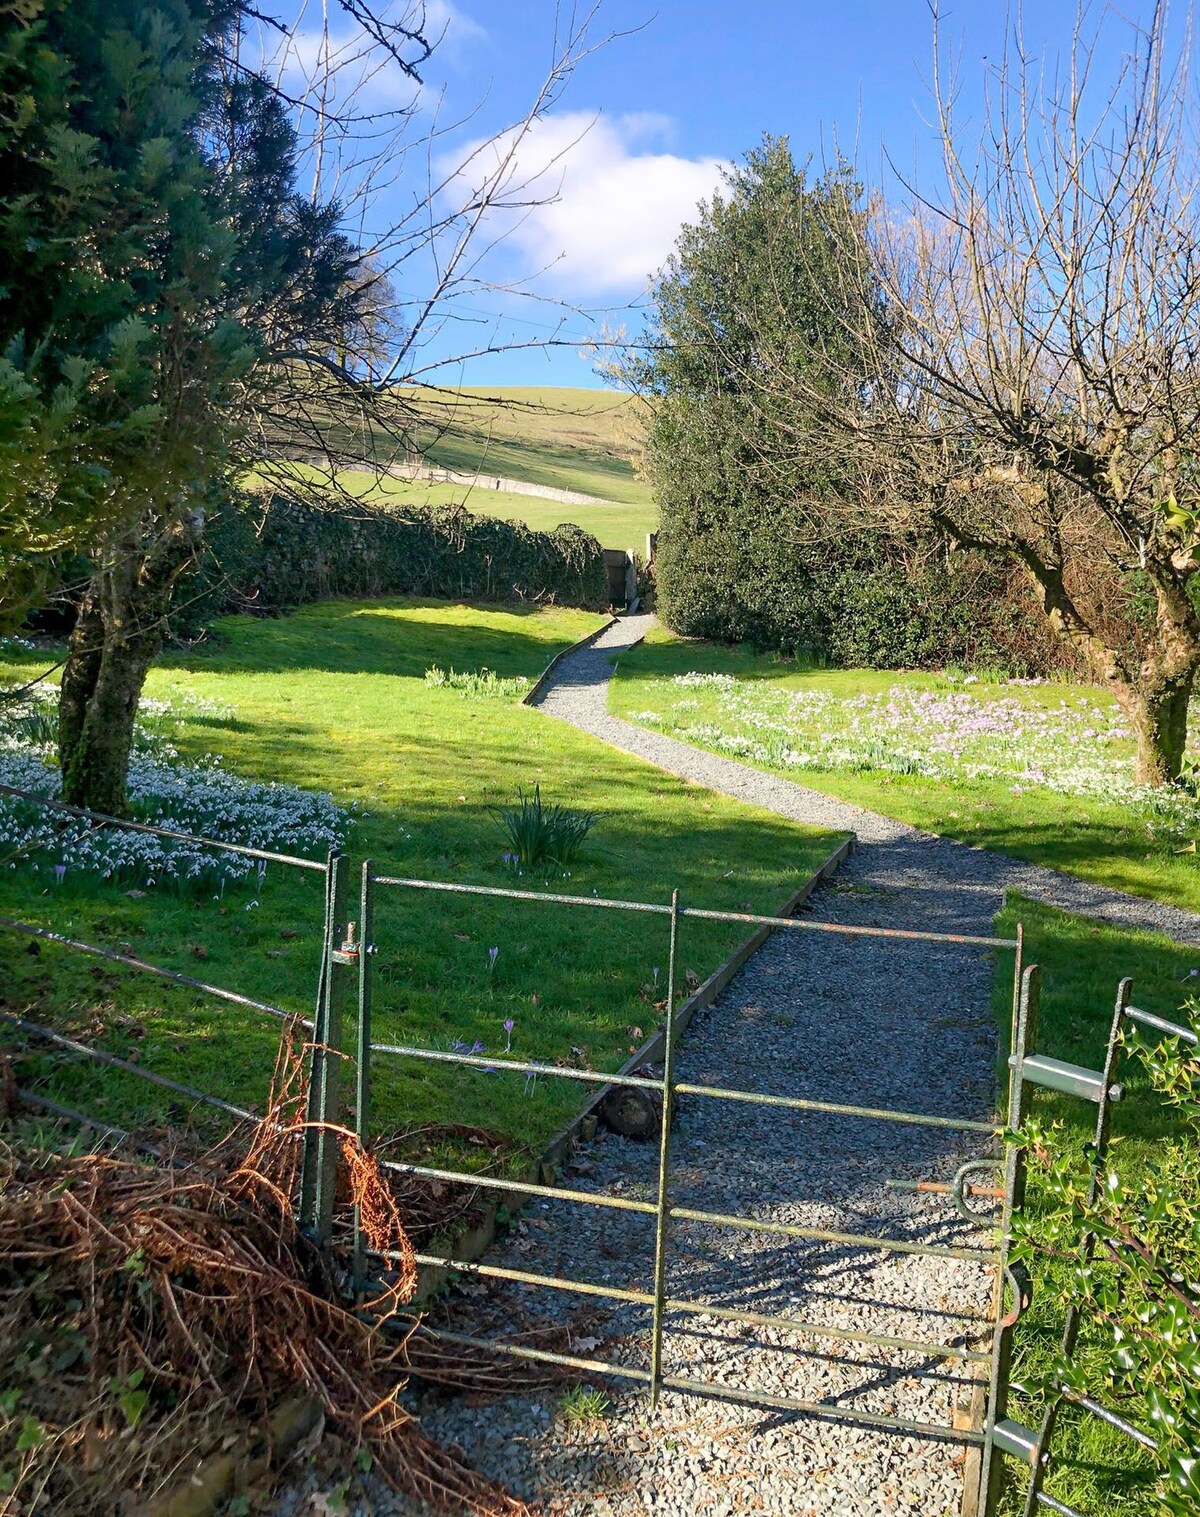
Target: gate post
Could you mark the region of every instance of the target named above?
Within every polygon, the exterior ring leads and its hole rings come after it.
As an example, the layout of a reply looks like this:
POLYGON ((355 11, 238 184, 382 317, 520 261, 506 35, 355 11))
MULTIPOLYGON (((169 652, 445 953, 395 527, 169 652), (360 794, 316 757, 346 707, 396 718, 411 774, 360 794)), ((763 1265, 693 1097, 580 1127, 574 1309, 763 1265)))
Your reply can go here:
MULTIPOLYGON (((370 1119, 370 1072, 372 965, 374 949, 372 860, 368 859, 362 864, 359 924, 358 1000, 355 1129, 361 1150, 365 1151, 369 1141, 370 1119)), ((362 1291, 365 1278, 366 1264, 360 1209, 356 1202, 354 1214, 354 1283, 356 1294, 362 1291)))
MULTIPOLYGON (((1008 1261, 1013 1214, 1023 1206, 1027 1165, 1024 1147, 1010 1140, 1005 1160, 1005 1188, 997 1265, 996 1314, 987 1405, 985 1411, 985 1436, 980 1475, 980 1492, 983 1517, 993 1517, 998 1510, 1005 1479, 1004 1458, 995 1445, 995 1427, 1006 1415, 1012 1355, 1012 1332, 1023 1309, 1020 1283, 1013 1278, 1014 1299, 1009 1314, 1004 1313, 1005 1282, 1010 1276, 1008 1261)), ((1040 1008, 1041 970, 1034 964, 1023 971, 1013 1032, 1007 1122, 1009 1132, 1021 1130, 1029 1115, 1032 1089, 1024 1078, 1024 1062, 1036 1045, 1040 1008)))
POLYGON ((315 1016, 300 1201, 300 1224, 321 1248, 329 1244, 332 1228, 339 1141, 328 1125, 337 1122, 343 1006, 347 966, 358 958, 353 924, 346 921, 348 861, 341 853, 331 853, 328 858, 325 925, 318 996, 315 1016))
POLYGON ((660 1391, 669 1198, 670 1129, 672 1120, 675 1046, 675 1011, 678 947, 679 893, 675 888, 671 899, 666 1021, 665 1030, 663 1086, 654 1266, 654 1298, 650 1354, 650 1383, 651 1409, 657 1408, 660 1391))
MULTIPOLYGON (((1121 1056, 1121 1037, 1132 994, 1132 980, 1126 976, 1119 983, 1100 1081, 1091 1158, 1091 1173, 1087 1203, 1089 1210, 1095 1206, 1104 1180, 1104 1169, 1110 1133, 1114 1084, 1121 1056)), ((1024 1507, 1024 1517, 1030 1517, 1037 1509, 1045 1478, 1048 1453, 1062 1403, 1062 1394, 1052 1397, 1045 1409, 1037 1435, 1034 1461, 1024 1507)), ((1081 1308, 1074 1302, 1067 1308, 1060 1345, 1061 1358, 1069 1361, 1073 1356, 1082 1319, 1081 1308)), ((1096 1230, 1090 1230, 1082 1237, 1080 1253, 1085 1268, 1094 1256, 1097 1239, 1096 1230)))

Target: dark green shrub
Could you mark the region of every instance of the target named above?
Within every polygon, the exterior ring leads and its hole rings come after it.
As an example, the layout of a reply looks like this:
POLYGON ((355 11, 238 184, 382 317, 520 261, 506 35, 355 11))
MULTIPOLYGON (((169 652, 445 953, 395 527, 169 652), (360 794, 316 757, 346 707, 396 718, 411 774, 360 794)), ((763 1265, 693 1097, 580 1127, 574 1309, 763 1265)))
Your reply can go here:
POLYGON ((937 668, 952 664, 1003 668, 1020 675, 1055 675, 1075 669, 1068 650, 1054 637, 1019 569, 972 554, 957 554, 907 563, 898 551, 877 540, 816 547, 799 541, 778 511, 743 500, 715 517, 696 507, 664 514, 655 566, 659 612, 665 622, 681 634, 786 651, 844 667, 937 668))

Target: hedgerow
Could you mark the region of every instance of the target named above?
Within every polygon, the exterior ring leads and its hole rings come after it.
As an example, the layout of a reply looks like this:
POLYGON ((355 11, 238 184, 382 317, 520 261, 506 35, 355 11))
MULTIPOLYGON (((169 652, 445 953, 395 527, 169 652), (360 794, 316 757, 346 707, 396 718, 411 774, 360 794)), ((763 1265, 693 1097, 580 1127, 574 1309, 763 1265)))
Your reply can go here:
POLYGON ((410 508, 349 500, 323 506, 277 496, 267 501, 249 495, 230 499, 211 525, 204 559, 178 592, 176 630, 192 633, 228 610, 274 613, 327 598, 410 594, 478 601, 530 601, 599 609, 607 605, 607 583, 600 543, 577 526, 563 525, 550 532, 534 531, 521 522, 476 516, 461 507, 410 508))
POLYGON ((968 554, 911 558, 887 544, 867 541, 822 547, 798 541, 780 511, 744 500, 717 517, 665 501, 656 562, 657 607, 664 622, 680 634, 785 651, 843 667, 942 668, 948 665, 1001 668, 1015 675, 1075 673, 1069 651, 1052 635, 1020 574, 1009 566, 968 554))

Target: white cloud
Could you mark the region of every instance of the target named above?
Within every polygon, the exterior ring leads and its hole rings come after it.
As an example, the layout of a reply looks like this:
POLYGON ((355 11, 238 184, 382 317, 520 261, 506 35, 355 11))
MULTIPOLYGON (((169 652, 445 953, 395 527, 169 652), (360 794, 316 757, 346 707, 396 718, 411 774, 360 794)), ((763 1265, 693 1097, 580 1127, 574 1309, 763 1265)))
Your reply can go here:
POLYGON ((457 50, 464 44, 481 41, 487 37, 486 29, 449 0, 425 0, 425 32, 437 48, 449 46, 457 50))
MULTIPOLYGON (((569 111, 536 122, 517 147, 504 199, 538 203, 522 210, 492 213, 510 219, 509 243, 519 249, 529 273, 546 268, 553 287, 576 296, 638 292, 668 258, 683 223, 695 220, 698 204, 718 187, 726 164, 717 158, 690 159, 660 149, 670 141, 671 121, 651 112, 612 117, 569 111)), ((458 161, 476 155, 460 176, 474 191, 497 169, 514 140, 511 133, 492 143, 472 143, 458 161)))
MULTIPOLYGON (((339 12, 323 17, 318 6, 302 3, 298 17, 284 35, 260 25, 248 30, 248 46, 260 54, 251 66, 261 68, 295 97, 322 94, 329 110, 410 110, 420 108, 429 89, 426 76, 435 65, 460 63, 468 49, 487 37, 487 31, 450 0, 425 0, 421 8, 383 7, 383 19, 409 23, 424 18, 423 33, 434 49, 431 58, 416 64, 424 82, 420 84, 406 75, 373 36, 358 21, 339 12)), ((417 63, 418 49, 396 37, 396 45, 403 56, 417 63)))

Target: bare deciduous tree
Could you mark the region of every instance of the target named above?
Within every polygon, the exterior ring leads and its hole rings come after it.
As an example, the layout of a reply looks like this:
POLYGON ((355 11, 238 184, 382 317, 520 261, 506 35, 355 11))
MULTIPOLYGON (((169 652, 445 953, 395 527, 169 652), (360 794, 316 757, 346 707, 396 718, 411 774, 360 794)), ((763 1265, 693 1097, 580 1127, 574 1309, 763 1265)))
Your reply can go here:
POLYGON ((1028 54, 1018 26, 989 75, 982 121, 960 119, 955 83, 947 74, 936 8, 934 98, 944 157, 944 185, 938 197, 914 196, 905 219, 876 206, 868 239, 847 243, 836 308, 862 313, 858 347, 870 351, 869 378, 847 374, 840 390, 801 394, 796 376, 764 376, 766 389, 789 383, 808 422, 807 445, 839 453, 856 486, 849 501, 796 503, 800 530, 824 531, 853 522, 902 532, 940 532, 957 546, 1007 556, 1031 575, 1050 623, 1121 706, 1136 736, 1138 780, 1159 785, 1180 777, 1188 709, 1200 665, 1200 622, 1191 587, 1200 562, 1200 185, 1196 79, 1188 26, 1174 26, 1160 3, 1145 27, 1134 27, 1106 9, 1093 24, 1082 7, 1064 63, 1049 68, 1028 54), (1115 79, 1100 76, 1118 28, 1125 46, 1115 79))

